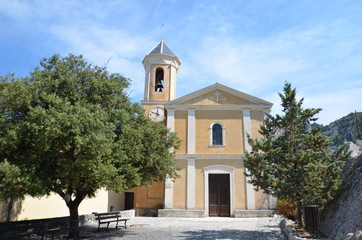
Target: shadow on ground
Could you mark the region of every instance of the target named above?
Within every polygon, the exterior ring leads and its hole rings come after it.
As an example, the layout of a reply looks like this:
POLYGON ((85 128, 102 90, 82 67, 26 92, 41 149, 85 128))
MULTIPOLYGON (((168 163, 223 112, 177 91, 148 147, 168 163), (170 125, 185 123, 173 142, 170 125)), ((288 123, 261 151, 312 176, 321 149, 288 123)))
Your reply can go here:
MULTIPOLYGON (((108 231, 106 229, 102 229, 102 228, 98 231, 97 232, 97 227, 89 226, 83 226, 81 227, 80 228, 80 239, 100 240, 109 239, 120 239, 124 237, 125 236, 130 236, 137 235, 136 233, 130 232, 126 232, 126 229, 122 228, 115 229, 110 227, 108 231)), ((60 232, 56 233, 54 239, 59 240, 69 240, 68 235, 69 229, 62 229, 60 232)), ((37 239, 39 239, 39 235, 37 239)))
POLYGON ((180 235, 180 239, 191 240, 217 239, 244 240, 280 240, 284 239, 279 236, 269 232, 252 231, 238 230, 230 230, 226 229, 224 230, 208 230, 190 231, 182 232, 183 235, 180 235))
POLYGON ((138 234, 131 232, 126 232, 126 229, 122 228, 122 227, 117 229, 111 228, 107 231, 106 229, 102 229, 102 227, 98 232, 96 227, 84 227, 82 228, 81 229, 81 239, 101 240, 102 239, 121 238, 125 236, 136 235, 138 234))

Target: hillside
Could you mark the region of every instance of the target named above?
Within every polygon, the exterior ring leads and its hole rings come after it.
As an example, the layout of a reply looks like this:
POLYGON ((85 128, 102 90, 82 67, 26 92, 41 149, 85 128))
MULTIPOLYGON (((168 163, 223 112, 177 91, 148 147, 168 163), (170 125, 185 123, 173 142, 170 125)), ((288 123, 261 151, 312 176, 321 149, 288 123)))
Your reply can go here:
POLYGON ((354 141, 357 139, 362 139, 362 112, 355 113, 351 113, 346 116, 339 119, 327 125, 322 127, 322 133, 328 137, 331 141, 331 146, 332 150, 348 141, 354 141))

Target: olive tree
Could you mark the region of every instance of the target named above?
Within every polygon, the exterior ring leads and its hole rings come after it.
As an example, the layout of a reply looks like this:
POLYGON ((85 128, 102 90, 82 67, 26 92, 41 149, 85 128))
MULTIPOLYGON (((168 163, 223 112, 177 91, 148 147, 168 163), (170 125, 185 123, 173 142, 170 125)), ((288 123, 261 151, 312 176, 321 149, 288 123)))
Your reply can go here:
POLYGON ((146 118, 140 104, 131 103, 127 93, 130 81, 118 74, 109 73, 105 67, 94 66, 86 62, 82 56, 70 55, 66 57, 55 55, 40 62, 40 66, 35 68, 28 77, 17 78, 12 74, 1 77, 0 88, 0 196, 2 200, 20 199, 26 196, 38 197, 56 193, 65 201, 70 213, 70 226, 69 237, 79 239, 78 207, 85 198, 94 196, 100 188, 110 189, 120 192, 133 187, 150 184, 155 181, 163 180, 166 176, 175 177, 176 173, 173 158, 174 154, 169 150, 177 148, 179 140, 162 125, 146 118))

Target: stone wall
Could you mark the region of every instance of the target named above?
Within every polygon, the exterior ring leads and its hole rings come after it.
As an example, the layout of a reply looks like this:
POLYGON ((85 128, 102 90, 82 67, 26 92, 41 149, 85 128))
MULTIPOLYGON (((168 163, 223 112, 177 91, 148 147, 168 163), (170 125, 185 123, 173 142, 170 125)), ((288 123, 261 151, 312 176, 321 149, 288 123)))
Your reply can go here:
MULTIPOLYGON (((353 233, 359 230, 362 230, 362 152, 360 150, 358 158, 351 158, 346 165, 344 173, 344 182, 341 195, 334 203, 328 206, 321 223, 320 230, 327 235, 329 235, 329 239, 333 239, 337 240, 346 238, 349 233, 353 233)), ((359 149, 362 150, 362 147, 359 149)))

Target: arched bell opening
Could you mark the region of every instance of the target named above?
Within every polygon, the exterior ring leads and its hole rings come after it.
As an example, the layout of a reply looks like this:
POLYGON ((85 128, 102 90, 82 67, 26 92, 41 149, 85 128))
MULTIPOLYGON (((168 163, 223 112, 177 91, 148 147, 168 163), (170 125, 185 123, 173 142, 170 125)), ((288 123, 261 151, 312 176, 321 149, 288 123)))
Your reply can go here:
POLYGON ((156 69, 155 78, 155 92, 164 92, 164 72, 163 68, 158 68, 156 69))

